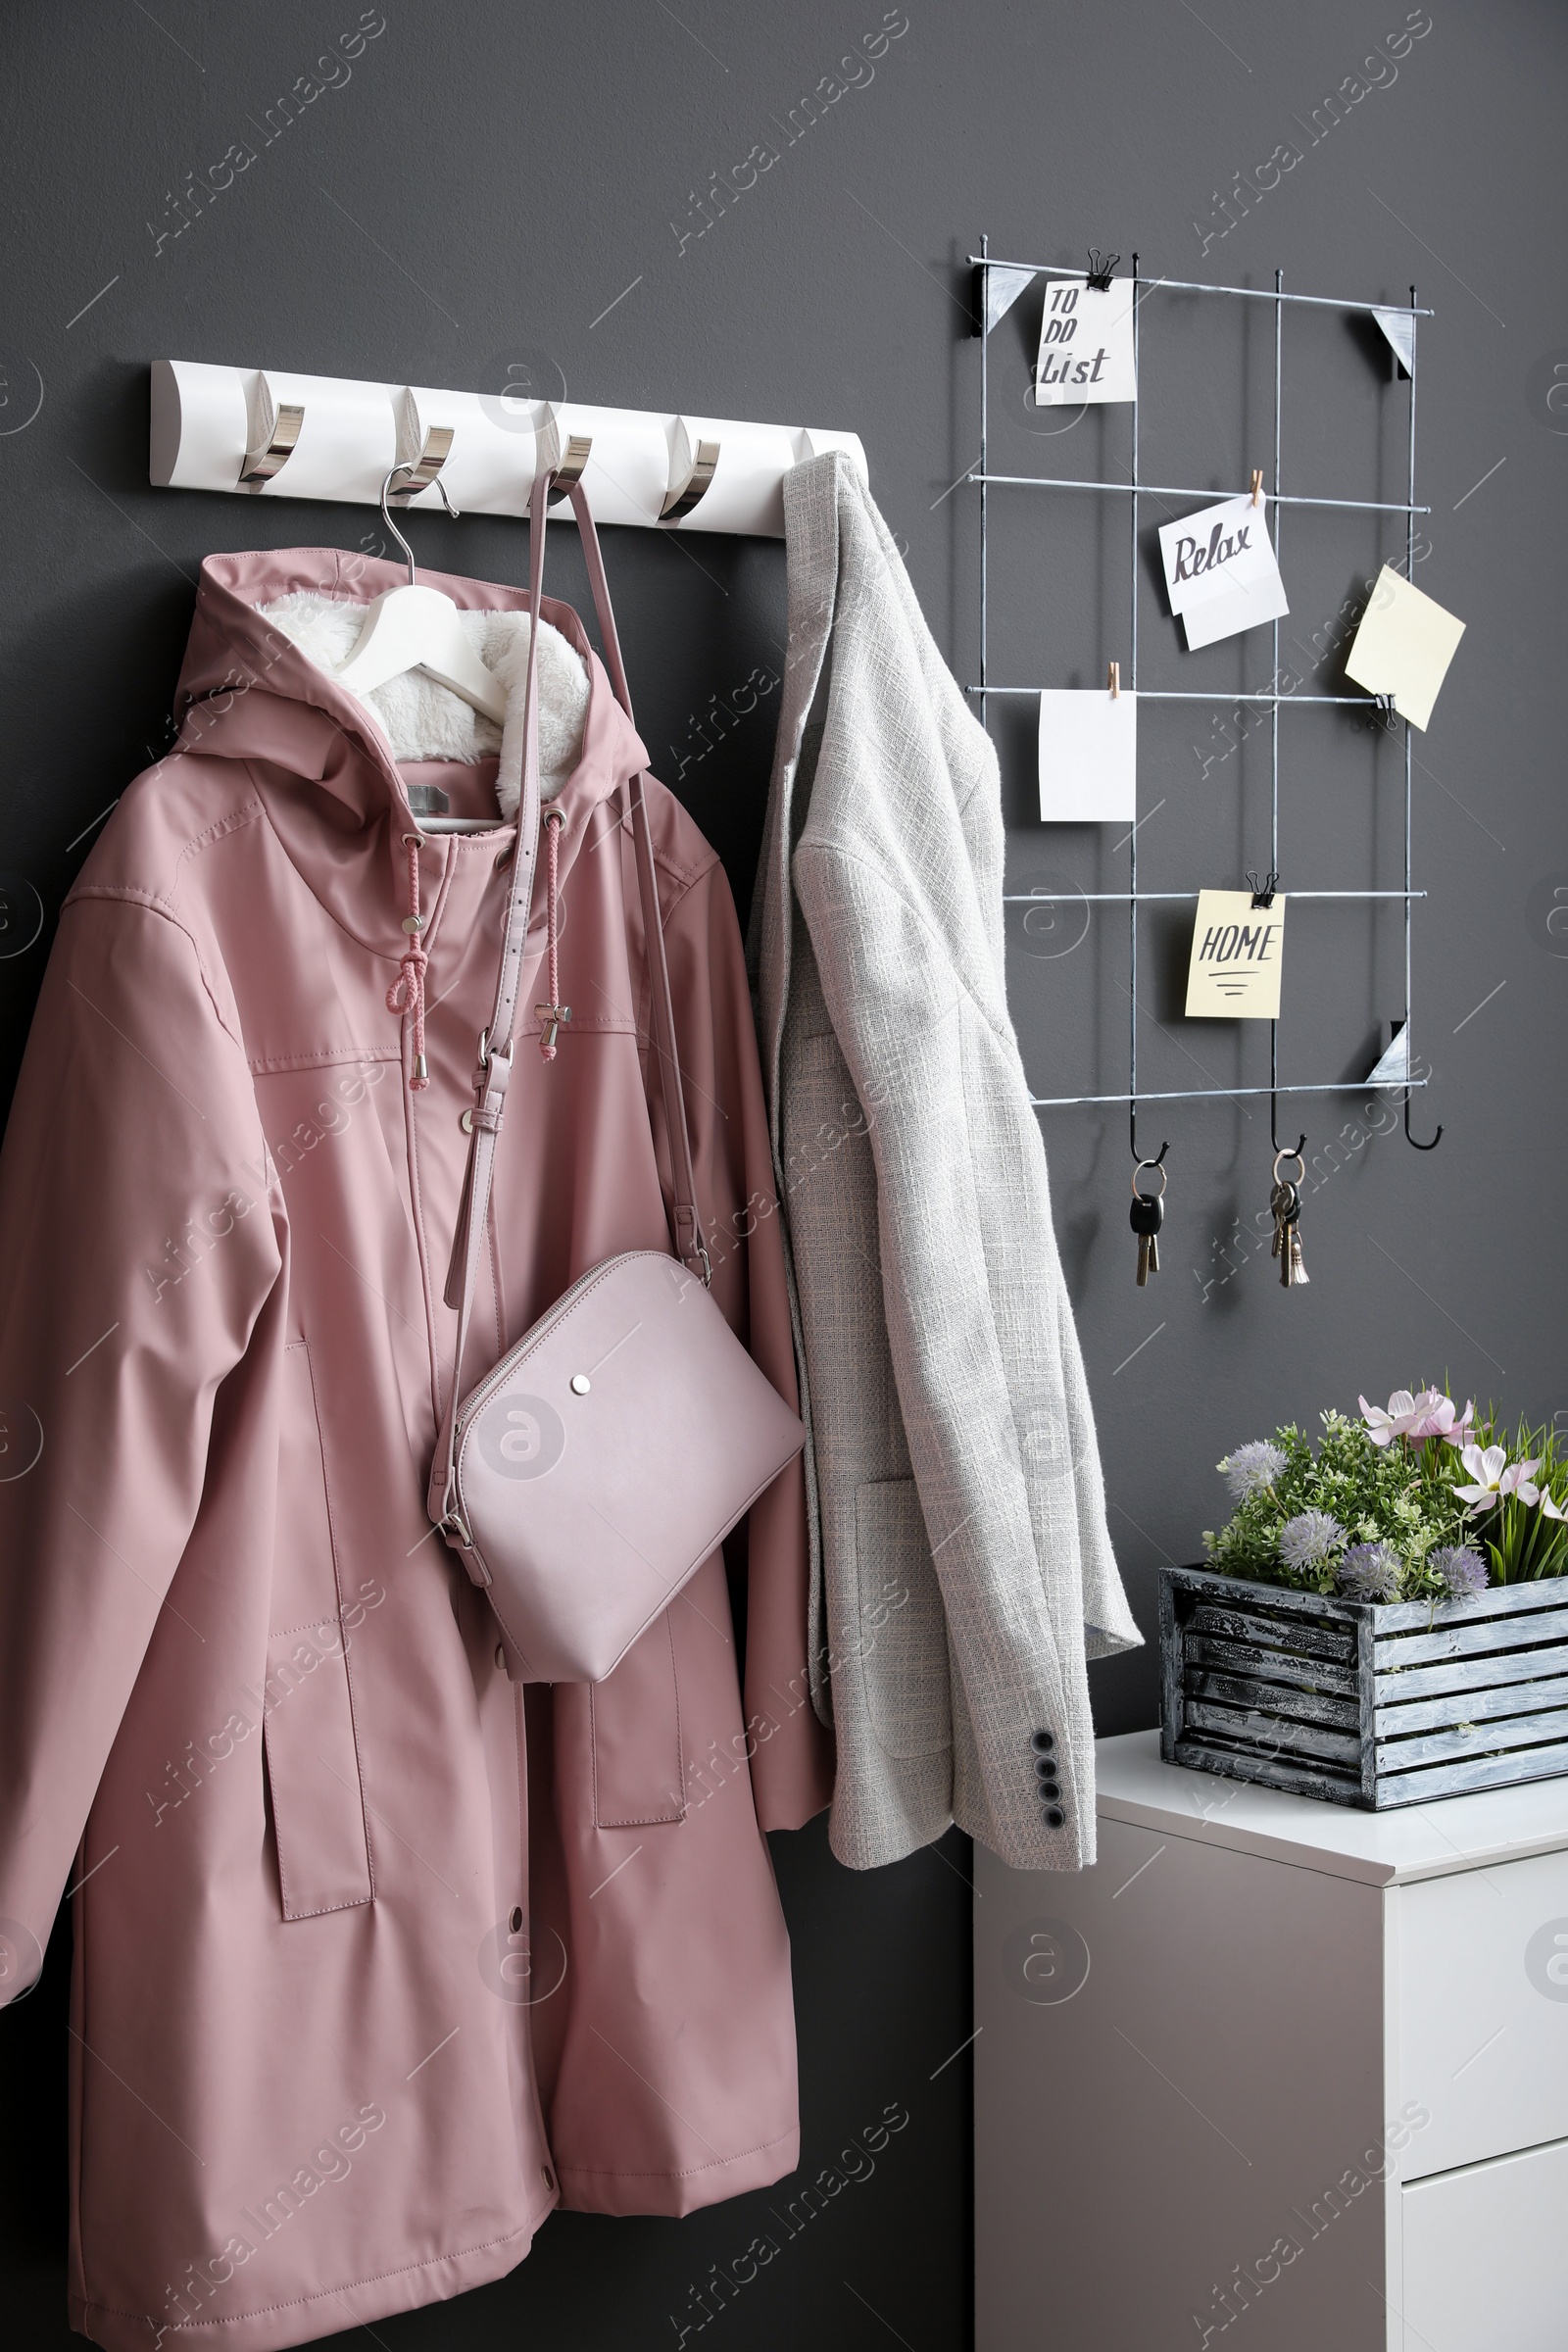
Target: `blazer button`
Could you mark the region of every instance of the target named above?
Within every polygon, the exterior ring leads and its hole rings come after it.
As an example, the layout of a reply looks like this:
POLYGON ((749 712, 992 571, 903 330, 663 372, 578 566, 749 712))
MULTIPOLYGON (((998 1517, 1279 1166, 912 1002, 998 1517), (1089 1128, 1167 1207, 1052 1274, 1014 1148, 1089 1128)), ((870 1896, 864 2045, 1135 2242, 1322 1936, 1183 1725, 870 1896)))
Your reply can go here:
POLYGON ((1054 1829, 1061 1827, 1065 1819, 1064 1813, 1058 1805, 1051 1805, 1046 1809, 1045 1818, 1047 1825, 1054 1829))
POLYGON ((1043 1782, 1039 1791, 1043 1800, 1054 1800, 1059 1797, 1060 1791, 1058 1783, 1054 1780, 1043 1782))
POLYGON ((1055 1743, 1054 1734, 1047 1730, 1040 1730, 1033 1735, 1031 1744, 1037 1754, 1047 1754, 1054 1748, 1055 1743))
POLYGON ((1035 1760, 1034 1768, 1038 1777, 1044 1780, 1052 1778, 1056 1773, 1057 1767, 1055 1758, 1051 1755, 1038 1755, 1035 1760))

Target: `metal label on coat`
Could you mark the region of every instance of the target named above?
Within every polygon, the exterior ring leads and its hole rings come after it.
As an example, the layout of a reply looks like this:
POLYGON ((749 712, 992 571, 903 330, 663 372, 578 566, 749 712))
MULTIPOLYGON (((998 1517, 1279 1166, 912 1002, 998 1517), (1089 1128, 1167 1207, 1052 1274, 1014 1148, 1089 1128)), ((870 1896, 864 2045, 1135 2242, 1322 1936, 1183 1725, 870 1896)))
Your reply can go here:
POLYGON ((504 1392, 486 1407, 478 1422, 477 1435, 481 1453, 492 1468, 502 1476, 517 1480, 536 1479, 548 1474, 562 1458, 565 1444, 564 1425, 551 1404, 537 1396, 504 1392))

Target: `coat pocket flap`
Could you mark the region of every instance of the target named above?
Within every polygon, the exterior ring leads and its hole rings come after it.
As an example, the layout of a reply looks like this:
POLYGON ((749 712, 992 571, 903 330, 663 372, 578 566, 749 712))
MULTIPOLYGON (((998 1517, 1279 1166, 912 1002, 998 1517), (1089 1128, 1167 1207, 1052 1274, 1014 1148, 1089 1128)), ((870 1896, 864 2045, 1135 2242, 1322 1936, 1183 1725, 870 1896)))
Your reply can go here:
POLYGON ((285 1348, 272 1607, 265 1697, 265 1749, 284 1918, 297 1920, 371 1901, 374 1889, 328 1492, 309 1350, 302 1341, 285 1348))

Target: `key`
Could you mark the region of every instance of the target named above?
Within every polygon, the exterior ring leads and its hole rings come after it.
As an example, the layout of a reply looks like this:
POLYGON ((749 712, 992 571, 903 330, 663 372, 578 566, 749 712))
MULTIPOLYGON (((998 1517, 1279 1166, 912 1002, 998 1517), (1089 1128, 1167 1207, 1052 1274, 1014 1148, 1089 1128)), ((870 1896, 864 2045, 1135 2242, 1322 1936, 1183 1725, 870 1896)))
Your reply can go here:
POLYGON ((1274 1230, 1271 1245, 1271 1255, 1279 1261, 1281 1287, 1292 1287, 1290 1237, 1299 1213, 1299 1197, 1296 1185, 1288 1180, 1276 1180, 1271 1190, 1270 1208, 1274 1221, 1274 1230))
POLYGON ((1148 1197, 1135 1192, 1130 1211, 1130 1226, 1139 1239, 1137 1283, 1140 1288, 1145 1286, 1151 1274, 1159 1272, 1157 1237, 1163 1222, 1163 1202, 1160 1197, 1148 1197))
POLYGON ((1304 1180, 1304 1136, 1300 1150, 1278 1150, 1273 1163, 1270 1210, 1275 1223, 1270 1254, 1279 1260, 1281 1286, 1287 1288, 1305 1286, 1309 1280, 1302 1259, 1298 1231, 1301 1202, 1299 1182, 1281 1178, 1281 1163, 1295 1157, 1304 1180))

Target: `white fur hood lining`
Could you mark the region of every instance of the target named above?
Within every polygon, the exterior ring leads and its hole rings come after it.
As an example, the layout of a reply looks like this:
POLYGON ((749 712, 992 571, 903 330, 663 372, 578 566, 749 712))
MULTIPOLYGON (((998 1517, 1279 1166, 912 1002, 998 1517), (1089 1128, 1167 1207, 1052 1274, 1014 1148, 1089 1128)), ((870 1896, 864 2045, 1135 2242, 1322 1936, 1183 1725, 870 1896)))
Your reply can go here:
MULTIPOLYGON (((530 623, 527 613, 478 610, 459 612, 461 624, 481 659, 508 690, 508 713, 502 730, 438 681, 416 669, 368 691, 362 699, 380 721, 397 761, 449 760, 470 765, 500 753, 496 794, 504 815, 514 816, 520 797, 522 715, 530 623)), ((537 676, 540 717, 541 797, 547 801, 559 793, 579 762, 591 686, 586 665, 565 637, 548 621, 541 621, 537 676)), ((303 590, 259 607, 260 615, 291 640, 320 669, 332 676, 357 645, 368 608, 362 603, 303 590)))

